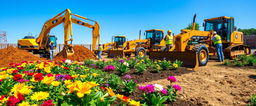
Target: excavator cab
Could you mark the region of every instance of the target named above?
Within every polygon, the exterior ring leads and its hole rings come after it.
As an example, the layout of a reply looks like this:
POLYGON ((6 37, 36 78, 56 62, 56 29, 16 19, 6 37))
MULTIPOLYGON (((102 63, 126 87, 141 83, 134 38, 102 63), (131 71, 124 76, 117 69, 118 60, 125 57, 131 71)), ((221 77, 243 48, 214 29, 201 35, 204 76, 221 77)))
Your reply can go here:
POLYGON ((225 17, 220 17, 208 19, 203 20, 205 21, 204 31, 213 31, 211 30, 218 32, 216 33, 222 37, 222 40, 224 40, 228 42, 232 41, 231 40, 231 35, 234 30, 234 19, 233 17, 229 17, 223 16, 225 17))
POLYGON ((48 44, 51 42, 53 42, 54 47, 56 48, 57 44, 57 37, 54 35, 50 35, 48 39, 48 44))
POLYGON ((146 39, 150 39, 151 40, 151 44, 155 45, 159 45, 161 41, 162 40, 164 35, 164 31, 163 30, 153 29, 151 30, 146 30, 146 39))

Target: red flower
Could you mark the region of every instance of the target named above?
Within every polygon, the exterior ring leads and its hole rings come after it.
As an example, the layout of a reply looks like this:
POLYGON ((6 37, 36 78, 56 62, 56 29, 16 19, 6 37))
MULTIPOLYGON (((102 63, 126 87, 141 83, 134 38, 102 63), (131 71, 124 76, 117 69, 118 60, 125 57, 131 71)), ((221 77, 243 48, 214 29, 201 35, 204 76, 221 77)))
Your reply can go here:
POLYGON ((70 69, 68 67, 64 67, 65 71, 66 70, 70 69))
POLYGON ((100 86, 100 89, 107 90, 106 87, 104 87, 100 86))
POLYGON ((22 78, 22 75, 20 74, 15 74, 13 78, 15 81, 16 81, 22 78))
POLYGON ((17 98, 13 96, 12 96, 10 97, 9 97, 7 102, 6 105, 11 106, 16 106, 17 103, 21 101, 17 98))
POLYGON ((28 73, 29 76, 33 76, 35 74, 33 73, 28 73))
POLYGON ((21 100, 21 101, 25 99, 23 95, 19 93, 18 92, 18 96, 17 94, 19 100, 21 100))
POLYGON ((18 67, 18 70, 23 70, 25 68, 23 67, 18 67))
POLYGON ((125 96, 124 95, 122 99, 125 101, 128 101, 129 99, 129 97, 125 96))
POLYGON ((52 103, 52 100, 46 100, 48 101, 44 101, 43 105, 42 103, 41 106, 52 106, 56 105, 52 103))
POLYGON ((50 74, 48 74, 45 76, 51 77, 54 75, 52 74, 48 73, 50 74))
POLYGON ((17 73, 18 71, 19 70, 15 70, 11 73, 17 73))
POLYGON ((4 96, 0 96, 0 100, 3 100, 4 99, 6 95, 2 95, 4 96))
POLYGON ((38 73, 34 75, 35 80, 38 81, 43 80, 43 74, 42 73, 38 73))

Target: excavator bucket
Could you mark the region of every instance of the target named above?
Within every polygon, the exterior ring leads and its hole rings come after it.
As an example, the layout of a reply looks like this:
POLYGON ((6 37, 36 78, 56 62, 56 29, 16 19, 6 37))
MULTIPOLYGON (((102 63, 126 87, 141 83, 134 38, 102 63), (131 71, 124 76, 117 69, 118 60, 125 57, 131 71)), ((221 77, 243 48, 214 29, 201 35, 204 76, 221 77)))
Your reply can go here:
POLYGON ((62 51, 61 51, 57 54, 60 55, 64 57, 65 58, 66 58, 73 55, 74 53, 73 47, 71 46, 64 46, 62 51))
POLYGON ((198 54, 197 53, 192 51, 183 52, 171 51, 173 52, 157 51, 153 51, 149 53, 149 58, 155 60, 165 60, 163 59, 171 61, 179 60, 183 62, 182 66, 184 67, 191 68, 195 68, 199 67, 198 56, 198 54))
POLYGON ((108 57, 113 58, 123 58, 124 56, 124 50, 110 50, 108 53, 108 57))

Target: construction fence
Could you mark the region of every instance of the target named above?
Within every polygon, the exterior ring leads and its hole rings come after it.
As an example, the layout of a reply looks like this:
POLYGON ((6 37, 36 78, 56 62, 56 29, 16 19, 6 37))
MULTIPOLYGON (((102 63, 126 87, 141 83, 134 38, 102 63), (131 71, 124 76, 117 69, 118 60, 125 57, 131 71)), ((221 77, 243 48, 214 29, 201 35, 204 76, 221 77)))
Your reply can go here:
MULTIPOLYGON (((17 47, 17 44, 12 43, 2 44, 0 42, 0 49, 7 48, 9 46, 17 47)), ((92 45, 90 44, 73 44, 73 46, 78 45, 88 48, 90 50, 92 50, 92 45)), ((64 45, 65 44, 58 44, 55 50, 55 52, 59 52, 63 49, 64 45)))
POLYGON ((250 46, 252 49, 256 49, 256 35, 245 35, 244 37, 244 41, 246 45, 250 46))

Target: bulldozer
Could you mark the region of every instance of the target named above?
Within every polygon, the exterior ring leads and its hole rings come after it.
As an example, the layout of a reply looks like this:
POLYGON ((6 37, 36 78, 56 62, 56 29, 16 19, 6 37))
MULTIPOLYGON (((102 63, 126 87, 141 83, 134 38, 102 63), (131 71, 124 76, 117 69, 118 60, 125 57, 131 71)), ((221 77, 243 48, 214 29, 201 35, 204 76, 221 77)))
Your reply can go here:
POLYGON ((251 53, 251 48, 246 45, 244 45, 243 38, 243 33, 241 32, 236 31, 236 29, 234 25, 234 18, 225 16, 207 19, 204 20, 204 31, 195 30, 195 22, 196 16, 195 14, 193 18, 192 29, 182 29, 180 33, 174 37, 175 43, 174 42, 174 47, 172 50, 165 52, 166 51, 151 50, 149 54, 149 58, 152 59, 157 60, 155 59, 160 60, 164 59, 172 61, 178 60, 183 61, 183 65, 184 67, 195 68, 207 65, 210 56, 216 56, 216 52, 213 43, 214 42, 210 40, 213 36, 213 32, 215 31, 221 36, 222 40, 224 54, 225 58, 227 58, 231 59, 239 55, 247 55, 251 53))
POLYGON ((146 57, 144 56, 148 55, 149 50, 153 49, 164 50, 165 46, 164 35, 164 30, 158 29, 152 29, 150 30, 146 30, 144 34, 147 37, 144 39, 140 39, 141 38, 141 34, 140 33, 139 39, 129 41, 126 41, 123 45, 123 46, 116 47, 111 49, 108 54, 108 57, 118 57, 122 58, 126 56, 126 57, 130 57, 132 55, 139 57, 146 57), (153 41, 154 45, 154 48, 153 48, 150 46, 153 41))
POLYGON ((100 34, 99 30, 100 28, 98 22, 84 17, 80 16, 76 14, 72 14, 70 10, 68 9, 66 9, 66 10, 58 14, 45 22, 39 35, 38 38, 25 36, 23 39, 19 39, 18 42, 18 48, 21 49, 30 51, 34 53, 35 54, 40 54, 41 57, 45 57, 49 58, 50 55, 49 50, 50 50, 49 43, 52 42, 54 43, 54 48, 56 48, 57 44, 57 37, 53 35, 49 35, 50 31, 55 27, 63 23, 64 29, 64 46, 62 51, 60 51, 60 54, 64 55, 65 58, 74 54, 74 52, 72 44, 73 39, 72 38, 72 23, 74 23, 82 26, 87 27, 92 29, 92 48, 95 52, 96 48, 96 44, 100 42, 100 34), (94 22, 94 25, 92 25, 87 22, 81 21, 80 19, 86 20, 92 22, 94 22))
POLYGON ((113 36, 111 42, 103 44, 103 52, 108 53, 110 49, 111 50, 113 48, 115 48, 122 47, 124 43, 125 43, 127 39, 126 40, 126 36, 122 35, 117 35, 119 36, 113 36))

